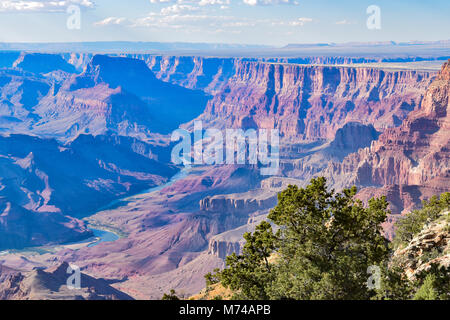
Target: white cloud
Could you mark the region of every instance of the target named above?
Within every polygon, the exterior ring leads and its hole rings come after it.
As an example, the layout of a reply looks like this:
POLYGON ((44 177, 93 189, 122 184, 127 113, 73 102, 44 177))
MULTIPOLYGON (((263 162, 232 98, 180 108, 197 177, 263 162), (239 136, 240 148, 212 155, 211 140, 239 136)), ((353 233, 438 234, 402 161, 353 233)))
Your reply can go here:
POLYGON ((278 26, 290 28, 296 28, 314 21, 312 18, 302 17, 294 20, 270 19, 261 19, 247 18, 224 15, 212 15, 201 12, 179 12, 179 7, 172 6, 164 8, 159 12, 151 12, 145 17, 133 20, 129 26, 134 27, 139 27, 159 29, 181 29, 185 32, 209 32, 213 30, 222 30, 219 32, 238 33, 242 32, 246 28, 261 28, 273 26, 278 26))
POLYGON ((212 5, 222 5, 220 6, 228 5, 230 4, 230 0, 201 0, 197 3, 201 6, 212 5))
POLYGON ((194 6, 188 5, 178 4, 174 4, 174 5, 167 7, 161 9, 161 13, 162 15, 179 14, 184 12, 197 11, 199 10, 199 8, 194 6))
POLYGON ((67 7, 71 5, 77 5, 81 7, 88 8, 93 8, 95 5, 93 1, 87 0, 66 0, 62 1, 50 0, 37 1, 23 0, 0 0, 0 12, 62 12, 66 11, 67 7))
POLYGON ((313 21, 313 19, 311 18, 307 18, 303 17, 301 18, 297 18, 299 19, 290 22, 289 24, 292 26, 301 26, 305 25, 305 24, 313 21))
MULTIPOLYGON (((286 28, 296 28, 315 21, 311 18, 301 17, 294 20, 280 19, 268 19, 241 17, 217 13, 222 11, 228 7, 220 4, 223 3, 230 3, 230 0, 176 0, 178 3, 169 4, 158 11, 150 12, 144 16, 137 18, 127 20, 127 26, 136 28, 167 29, 180 29, 184 32, 213 32, 213 30, 231 33, 242 32, 246 29, 263 28, 273 26, 280 26, 286 28), (208 8, 207 5, 219 5, 215 8, 208 8)), ((121 18, 109 18, 97 23, 96 25, 102 25, 121 24, 125 20, 117 20, 121 18)), ((261 3, 277 2, 280 3, 294 2, 291 0, 255 0, 256 4, 261 3)), ((154 2, 169 1, 167 0, 149 0, 154 2)))
POLYGON ((348 25, 355 24, 345 19, 344 20, 338 21, 334 24, 339 25, 348 25))
MULTIPOLYGON (((185 3, 196 4, 201 6, 216 5, 225 6, 230 4, 232 0, 149 0, 152 4, 161 3, 172 3, 187 4, 185 3)), ((240 0, 245 4, 253 6, 262 5, 281 5, 285 4, 296 5, 300 4, 298 0, 240 0)))
POLYGON ((150 13, 147 17, 141 18, 134 21, 133 27, 163 27, 176 28, 192 26, 198 25, 199 23, 203 23, 208 22, 213 24, 222 21, 233 18, 232 17, 218 16, 207 15, 197 14, 174 14, 150 13))
POLYGON ((223 24, 223 27, 251 27, 256 26, 257 22, 258 21, 235 21, 231 22, 227 22, 223 24))
POLYGON ((124 24, 127 20, 126 18, 120 17, 121 18, 115 17, 109 17, 95 23, 93 24, 96 26, 101 26, 116 25, 120 25, 124 24))
POLYGON ((299 26, 303 26, 307 23, 313 22, 314 21, 312 18, 302 17, 295 20, 288 21, 282 20, 273 20, 271 24, 275 26, 275 25, 288 26, 296 27, 299 26))
POLYGON ((299 1, 295 0, 243 0, 244 3, 248 5, 254 6, 261 5, 277 5, 284 4, 295 5, 299 5, 299 1))
MULTIPOLYGON (((207 5, 220 5, 220 3, 229 3, 230 0, 178 0, 177 3, 163 8, 158 12, 149 12, 146 17, 134 19, 131 27, 169 28, 176 28, 174 29, 185 28, 188 32, 188 29, 197 28, 205 25, 212 26, 220 26, 225 21, 236 19, 236 18, 229 16, 210 14, 208 9, 203 7, 207 5)), ((162 1, 160 0, 149 0, 152 1, 162 1)))

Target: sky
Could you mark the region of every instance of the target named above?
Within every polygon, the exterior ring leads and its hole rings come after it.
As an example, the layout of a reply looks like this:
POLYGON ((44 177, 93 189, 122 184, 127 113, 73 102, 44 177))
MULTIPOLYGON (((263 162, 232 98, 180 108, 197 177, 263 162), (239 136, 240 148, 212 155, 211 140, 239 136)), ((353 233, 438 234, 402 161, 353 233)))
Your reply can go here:
POLYGON ((307 43, 397 41, 433 41, 450 39, 450 0, 425 1, 421 0, 273 0, 61 0, 0 0, 0 42, 67 42, 90 41, 144 41, 167 42, 194 42, 248 44, 261 44, 281 46, 293 43, 307 43), (367 13, 368 7, 374 5, 379 8, 379 15, 373 20, 374 11, 367 13), (367 27, 367 21, 371 17, 372 29, 367 27), (378 28, 373 28, 375 21, 378 28))

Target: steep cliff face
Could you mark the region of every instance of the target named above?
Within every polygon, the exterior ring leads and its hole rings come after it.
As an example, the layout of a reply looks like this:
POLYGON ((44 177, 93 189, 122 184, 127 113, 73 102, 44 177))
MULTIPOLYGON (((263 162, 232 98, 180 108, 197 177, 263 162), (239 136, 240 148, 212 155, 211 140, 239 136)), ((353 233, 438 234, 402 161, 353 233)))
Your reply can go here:
MULTIPOLYGON (((219 92, 230 78, 236 75, 237 70, 241 62, 251 62, 287 64, 308 65, 343 65, 388 62, 404 62, 421 61, 434 58, 426 57, 428 58, 411 56, 407 57, 371 57, 327 56, 280 57, 272 58, 217 58, 197 56, 172 56, 140 54, 129 54, 128 57, 144 60, 152 71, 162 80, 184 86, 193 89, 200 89, 212 94, 219 92)), ((74 59, 68 60, 73 64, 74 59)), ((440 60, 445 57, 439 57, 440 60)))
POLYGON ((250 232, 254 232, 256 226, 263 221, 267 219, 267 211, 266 214, 262 214, 255 216, 250 217, 247 222, 247 223, 238 227, 216 235, 210 238, 208 248, 208 254, 212 255, 224 260, 226 259, 226 257, 234 253, 241 254, 245 241, 243 237, 244 233, 250 232))
POLYGON ((135 58, 144 60, 150 68, 156 75, 161 80, 183 86, 187 88, 202 90, 211 94, 215 94, 221 90, 229 79, 235 74, 237 64, 240 59, 228 58, 187 57, 163 56, 134 55, 135 58))
POLYGON ((412 71, 389 72, 378 69, 287 65, 240 61, 237 65, 236 75, 231 78, 221 92, 211 100, 200 118, 211 126, 222 128, 229 127, 252 128, 278 128, 282 136, 300 139, 333 139, 336 130, 348 122, 355 121, 373 125, 378 130, 398 126, 408 113, 417 107, 422 99, 422 95, 432 78, 432 74, 412 71))
POLYGON ((211 212, 229 213, 230 214, 237 213, 241 214, 254 212, 270 208, 276 205, 276 193, 272 192, 263 192, 259 190, 256 190, 238 194, 218 195, 204 198, 199 202, 200 210, 211 212))
MULTIPOLYGON (((333 163, 329 165, 326 174, 337 185, 346 185, 355 184, 363 187, 382 188, 390 190, 398 195, 404 205, 398 209, 408 209, 423 198, 450 190, 450 67, 448 61, 426 92, 420 108, 410 114, 400 127, 386 130, 371 146, 346 157, 342 163, 333 163)), ((378 192, 374 188, 372 192, 364 192, 365 196, 378 192)))
POLYGON ((368 62, 363 59, 359 61, 346 59, 328 58, 323 61, 318 58, 304 59, 273 60, 277 64, 251 59, 156 56, 136 55, 135 57, 144 60, 152 71, 162 80, 190 88, 203 90, 214 95, 200 119, 215 127, 222 128, 234 127, 245 128, 278 128, 283 136, 298 139, 332 139, 337 129, 348 122, 355 121, 371 124, 379 131, 400 125, 410 111, 417 109, 426 89, 434 76, 434 72, 421 72, 409 70, 399 71, 387 71, 372 68, 350 67, 316 66, 278 63, 339 63, 368 62))
POLYGON ((219 238, 212 238, 209 243, 208 252, 208 254, 216 256, 221 259, 225 260, 227 256, 228 256, 234 253, 239 254, 240 254, 244 243, 243 241, 231 241, 223 240, 219 238))

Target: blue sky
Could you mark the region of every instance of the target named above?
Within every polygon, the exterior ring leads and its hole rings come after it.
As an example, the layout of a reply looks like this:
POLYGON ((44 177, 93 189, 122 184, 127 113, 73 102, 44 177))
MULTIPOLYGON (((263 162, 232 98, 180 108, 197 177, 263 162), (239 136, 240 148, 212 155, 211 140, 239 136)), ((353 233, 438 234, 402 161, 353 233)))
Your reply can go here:
POLYGON ((199 42, 283 45, 290 43, 344 42, 360 41, 365 42, 377 41, 444 40, 450 39, 450 0, 425 1, 413 0, 352 0, 153 0, 42 0, 0 0, 0 42, 53 42, 126 40, 130 41, 199 42), (377 5, 381 11, 381 30, 369 30, 365 24, 368 17, 366 10, 369 5, 377 5), (69 14, 65 11, 69 5, 77 5, 81 11, 80 29, 71 30, 66 27, 69 14))

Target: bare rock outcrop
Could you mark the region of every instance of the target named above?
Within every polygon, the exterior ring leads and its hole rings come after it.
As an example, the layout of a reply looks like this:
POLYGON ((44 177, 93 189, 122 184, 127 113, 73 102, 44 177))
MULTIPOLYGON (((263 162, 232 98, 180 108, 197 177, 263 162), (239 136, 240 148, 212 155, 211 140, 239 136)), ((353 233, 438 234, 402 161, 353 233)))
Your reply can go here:
POLYGON ((209 239, 208 254, 213 255, 221 259, 225 260, 227 256, 228 256, 234 253, 240 254, 245 243, 243 236, 245 232, 253 232, 256 226, 262 221, 266 219, 267 214, 262 214, 248 219, 247 223, 241 226, 214 236, 209 239))
POLYGON ((412 239, 406 247, 397 249, 392 260, 404 268, 407 276, 410 280, 414 280, 419 273, 429 270, 433 264, 438 266, 440 268, 450 269, 450 214, 448 211, 443 213, 441 217, 435 221, 426 225, 420 233, 412 239))
POLYGON ((276 193, 259 190, 253 190, 245 193, 222 195, 217 195, 205 198, 199 201, 200 210, 212 212, 232 213, 245 214, 274 207, 276 204, 276 193))

